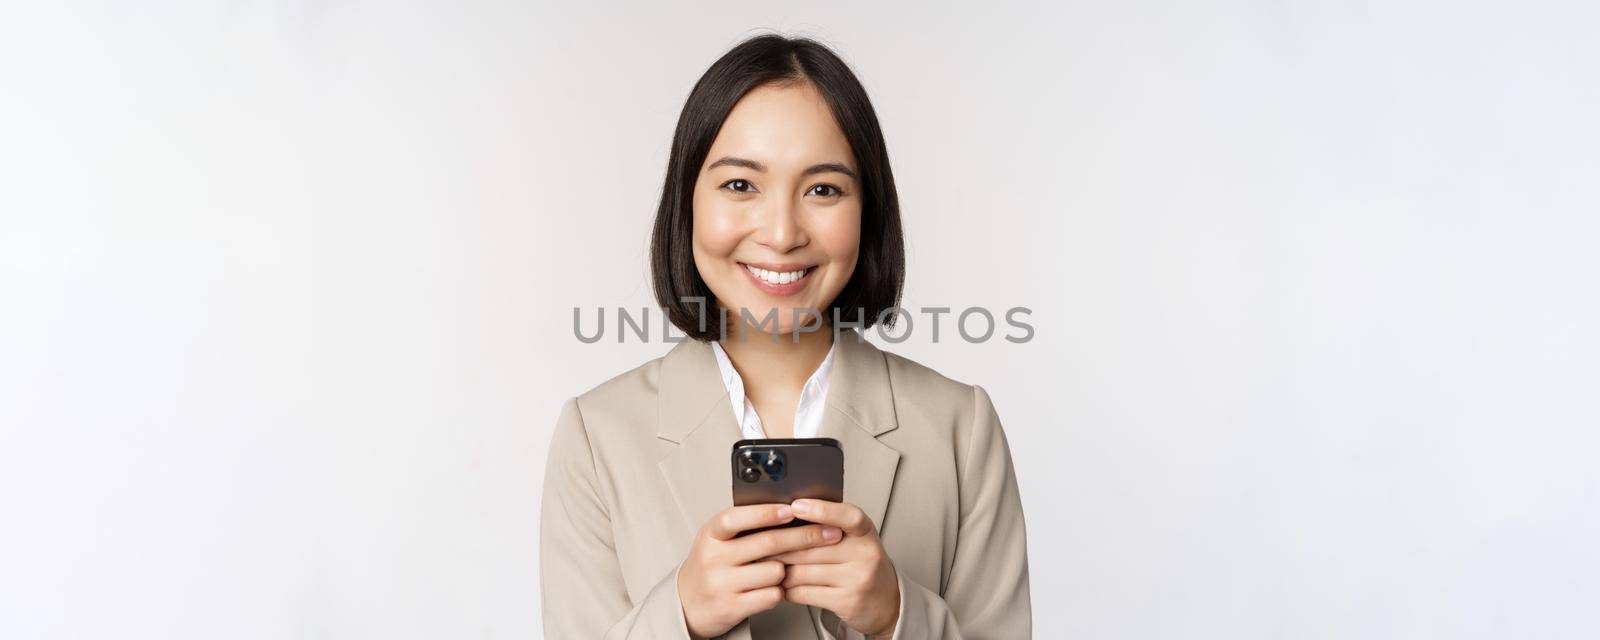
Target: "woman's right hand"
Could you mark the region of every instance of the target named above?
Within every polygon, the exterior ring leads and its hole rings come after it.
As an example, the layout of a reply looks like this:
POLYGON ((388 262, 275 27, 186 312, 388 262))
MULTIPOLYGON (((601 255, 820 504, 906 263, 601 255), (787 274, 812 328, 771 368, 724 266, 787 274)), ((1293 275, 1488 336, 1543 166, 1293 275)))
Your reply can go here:
POLYGON ((781 584, 785 578, 785 564, 768 558, 784 553, 837 543, 843 537, 839 528, 812 524, 765 531, 741 537, 735 537, 743 531, 787 523, 795 518, 788 504, 764 504, 730 507, 712 517, 697 533, 692 547, 678 574, 677 583, 683 614, 691 635, 696 638, 710 638, 723 634, 750 616, 774 607, 784 599, 781 584))

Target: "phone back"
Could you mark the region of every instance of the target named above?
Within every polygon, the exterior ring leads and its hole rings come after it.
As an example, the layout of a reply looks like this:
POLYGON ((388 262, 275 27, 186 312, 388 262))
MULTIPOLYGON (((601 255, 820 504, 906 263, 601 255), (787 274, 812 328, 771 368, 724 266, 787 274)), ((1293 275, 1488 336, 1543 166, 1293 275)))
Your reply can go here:
MULTIPOLYGON (((805 439, 776 439, 740 440, 733 445, 731 465, 732 470, 733 504, 737 506, 772 503, 788 503, 801 498, 813 498, 837 502, 843 502, 843 452, 837 441, 830 438, 809 438, 805 439)), ((807 523, 798 519, 784 526, 795 526, 807 523)))

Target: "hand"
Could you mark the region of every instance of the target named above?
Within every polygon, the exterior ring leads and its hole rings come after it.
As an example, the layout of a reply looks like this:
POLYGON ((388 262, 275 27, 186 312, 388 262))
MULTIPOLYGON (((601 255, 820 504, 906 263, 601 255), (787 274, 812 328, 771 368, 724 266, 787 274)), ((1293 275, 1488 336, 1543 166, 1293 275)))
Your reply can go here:
POLYGON ((817 524, 770 530, 735 538, 742 531, 787 523, 795 518, 791 506, 781 504, 731 506, 707 521, 697 534, 692 547, 678 574, 677 582, 682 610, 691 635, 700 639, 721 635, 750 616, 775 607, 784 597, 779 585, 785 578, 785 566, 771 556, 835 544, 843 537, 839 528, 817 524))
POLYGON ((839 527, 844 533, 844 540, 837 544, 788 552, 772 558, 788 565, 782 585, 785 599, 797 603, 815 606, 831 611, 851 628, 873 638, 889 638, 893 635, 900 608, 900 595, 896 571, 883 548, 871 519, 854 504, 808 499, 793 502, 794 513, 806 521, 839 527))

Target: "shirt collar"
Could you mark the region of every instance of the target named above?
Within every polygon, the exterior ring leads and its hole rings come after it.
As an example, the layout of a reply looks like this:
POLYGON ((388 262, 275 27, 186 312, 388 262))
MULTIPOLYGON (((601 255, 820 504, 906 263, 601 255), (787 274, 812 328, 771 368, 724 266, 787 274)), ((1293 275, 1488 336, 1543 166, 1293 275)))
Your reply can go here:
POLYGON ((832 368, 836 342, 830 348, 824 359, 813 374, 809 377, 802 389, 801 403, 811 403, 826 397, 829 374, 832 368))
POLYGON ((734 416, 742 421, 744 403, 745 399, 742 378, 733 365, 725 351, 717 341, 710 341, 711 346, 722 381, 730 396, 734 409, 734 416))

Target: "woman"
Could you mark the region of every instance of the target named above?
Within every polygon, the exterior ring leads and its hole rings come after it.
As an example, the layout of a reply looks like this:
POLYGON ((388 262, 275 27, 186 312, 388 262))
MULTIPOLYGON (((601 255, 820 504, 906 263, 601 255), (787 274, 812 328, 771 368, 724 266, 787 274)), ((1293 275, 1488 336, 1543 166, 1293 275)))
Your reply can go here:
POLYGON ((1031 624, 1023 515, 1006 439, 986 392, 870 346, 857 332, 891 316, 902 286, 903 250, 897 198, 879 125, 863 88, 841 59, 817 42, 766 35, 741 43, 711 66, 692 91, 678 122, 653 235, 652 266, 656 296, 671 321, 691 337, 665 354, 566 403, 553 437, 544 489, 541 535, 542 606, 548 638, 1027 638, 1031 624), (731 507, 730 446, 740 438, 830 437, 840 442, 845 458, 844 503, 802 499, 792 504, 731 507), (815 524, 737 535, 799 518, 815 524))

